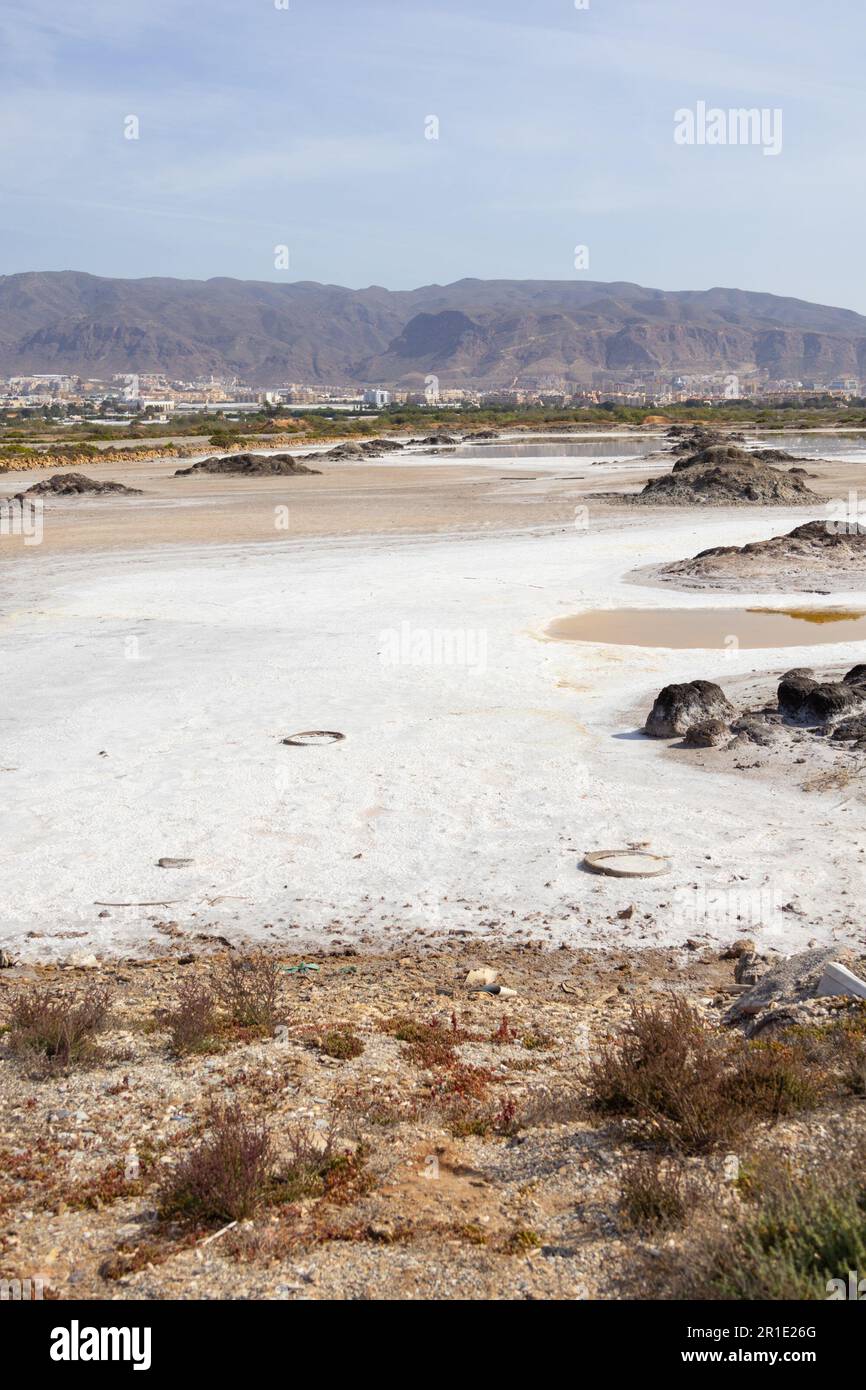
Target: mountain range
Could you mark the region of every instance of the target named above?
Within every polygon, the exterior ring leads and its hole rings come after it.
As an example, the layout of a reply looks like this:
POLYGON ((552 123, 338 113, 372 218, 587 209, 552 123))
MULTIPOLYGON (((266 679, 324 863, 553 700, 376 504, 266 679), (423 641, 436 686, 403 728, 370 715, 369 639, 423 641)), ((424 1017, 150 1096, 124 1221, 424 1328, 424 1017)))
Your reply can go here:
POLYGON ((866 318, 851 311, 768 294, 720 288, 703 291, 663 291, 625 282, 465 280, 400 292, 374 286, 358 290, 311 282, 276 283, 218 278, 202 281, 161 278, 122 279, 67 271, 23 273, 0 277, 0 376, 62 372, 103 378, 115 372, 161 372, 173 379, 232 376, 261 387, 290 381, 314 384, 422 386, 427 375, 436 374, 441 385, 530 386, 555 376, 577 385, 638 374, 768 371, 771 377, 828 381, 837 376, 866 377, 866 318))

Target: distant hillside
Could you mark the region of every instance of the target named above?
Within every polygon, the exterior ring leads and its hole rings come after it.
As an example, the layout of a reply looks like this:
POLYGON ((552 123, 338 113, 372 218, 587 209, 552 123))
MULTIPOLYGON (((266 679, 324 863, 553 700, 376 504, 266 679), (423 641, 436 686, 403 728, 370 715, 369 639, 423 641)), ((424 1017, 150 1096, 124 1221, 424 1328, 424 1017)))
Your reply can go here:
POLYGON ((71 372, 105 376, 118 371, 161 371, 180 378, 235 375, 259 385, 283 382, 420 385, 433 372, 444 386, 474 382, 505 387, 555 375, 582 384, 600 371, 613 377, 633 369, 679 372, 769 370, 772 376, 828 380, 834 376, 866 377, 866 319, 854 312, 761 293, 724 289, 666 292, 626 283, 462 280, 450 285, 393 292, 376 286, 358 291, 310 282, 284 284, 233 280, 109 279, 68 271, 24 273, 0 278, 0 376, 30 372, 71 372))

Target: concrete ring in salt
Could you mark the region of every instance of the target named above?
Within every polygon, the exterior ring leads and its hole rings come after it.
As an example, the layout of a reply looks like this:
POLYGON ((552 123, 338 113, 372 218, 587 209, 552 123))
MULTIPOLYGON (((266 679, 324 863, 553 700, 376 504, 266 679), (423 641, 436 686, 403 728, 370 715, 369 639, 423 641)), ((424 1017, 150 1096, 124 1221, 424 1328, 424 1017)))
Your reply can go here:
POLYGON ((595 872, 614 877, 631 878, 658 876, 667 872, 670 865, 669 858, 642 851, 624 849, 595 851, 586 854, 583 861, 584 866, 595 872))

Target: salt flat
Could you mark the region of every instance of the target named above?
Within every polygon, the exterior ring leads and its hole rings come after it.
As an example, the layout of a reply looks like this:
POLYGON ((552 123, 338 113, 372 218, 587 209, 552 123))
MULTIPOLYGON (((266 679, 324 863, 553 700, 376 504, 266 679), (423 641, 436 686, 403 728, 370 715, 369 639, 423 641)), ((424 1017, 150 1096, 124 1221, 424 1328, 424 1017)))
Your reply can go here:
MULTIPOLYGON (((737 774, 712 776, 635 733, 661 685, 697 677, 727 682, 754 672, 863 659, 854 643, 765 651, 678 652, 546 641, 546 624, 583 607, 749 605, 749 595, 676 594, 629 582, 633 568, 776 533, 802 520, 802 509, 676 515, 600 512, 576 527, 564 502, 560 521, 511 505, 514 528, 460 529, 454 507, 441 530, 284 537, 248 542, 45 549, 2 566, 0 764, 3 937, 26 958, 151 951, 182 933, 356 945, 452 931, 639 946, 751 934, 781 950, 813 940, 862 941, 862 803, 838 789, 810 793, 737 774), (651 880, 608 880, 580 870, 584 851, 640 843, 672 857, 670 874, 651 880), (282 746, 281 738, 310 728, 341 731, 344 741, 307 748, 282 746), (157 868, 163 856, 192 859, 186 869, 157 868)), ((491 495, 503 466, 499 458, 487 466, 491 495)))

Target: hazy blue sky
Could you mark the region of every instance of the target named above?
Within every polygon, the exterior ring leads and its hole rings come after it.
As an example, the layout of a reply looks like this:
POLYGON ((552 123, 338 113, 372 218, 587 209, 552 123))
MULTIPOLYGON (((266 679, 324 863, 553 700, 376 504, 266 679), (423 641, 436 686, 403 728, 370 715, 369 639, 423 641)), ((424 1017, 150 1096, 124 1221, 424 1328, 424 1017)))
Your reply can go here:
POLYGON ((0 15, 0 271, 75 268, 108 275, 309 279, 400 287, 478 277, 626 279, 664 288, 731 286, 789 294, 866 311, 863 259, 866 27, 861 0, 591 0, 583 11, 570 0, 388 0, 287 0, 206 0, 3 0, 0 15), (755 146, 681 146, 674 143, 674 111, 701 101, 717 106, 782 108, 784 148, 774 159, 755 146), (589 271, 574 270, 576 244, 590 247, 589 271), (289 271, 274 269, 274 246, 290 247, 289 271), (124 119, 138 116, 140 139, 124 139, 124 119), (428 116, 439 118, 439 140, 424 138, 428 116))

